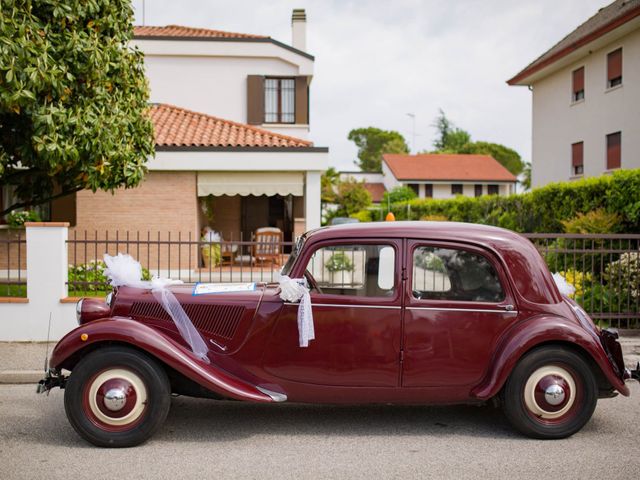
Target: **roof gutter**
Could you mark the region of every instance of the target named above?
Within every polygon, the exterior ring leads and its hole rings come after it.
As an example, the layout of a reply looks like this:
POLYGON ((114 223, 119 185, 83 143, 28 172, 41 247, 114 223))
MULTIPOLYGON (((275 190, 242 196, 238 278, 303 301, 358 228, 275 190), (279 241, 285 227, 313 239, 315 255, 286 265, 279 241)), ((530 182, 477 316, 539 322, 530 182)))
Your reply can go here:
POLYGON ((188 145, 155 145, 155 151, 190 152, 216 152, 220 151, 227 152, 269 152, 292 153, 298 152, 319 153, 328 153, 329 147, 300 146, 292 147, 262 147, 240 146, 210 146, 188 145))
POLYGON ((205 37, 183 36, 157 35, 134 35, 132 40, 153 40, 176 41, 194 41, 217 42, 237 42, 260 43, 271 43, 277 46, 285 49, 302 56, 311 60, 315 60, 314 56, 291 46, 283 43, 270 37, 247 37, 205 37))
POLYGON ((522 83, 526 78, 559 60, 565 56, 582 47, 602 36, 612 31, 631 20, 640 15, 640 5, 620 17, 613 20, 607 24, 601 27, 590 34, 585 36, 541 62, 525 69, 506 82, 509 86, 524 85, 528 84, 522 83))

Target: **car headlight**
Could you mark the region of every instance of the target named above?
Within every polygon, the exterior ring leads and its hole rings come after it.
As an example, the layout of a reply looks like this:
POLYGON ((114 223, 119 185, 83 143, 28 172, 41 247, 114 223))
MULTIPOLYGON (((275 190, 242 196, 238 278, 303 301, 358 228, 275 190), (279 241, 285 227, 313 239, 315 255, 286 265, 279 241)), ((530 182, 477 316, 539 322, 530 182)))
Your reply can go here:
POLYGON ((76 307, 76 315, 77 321, 79 325, 81 324, 82 308, 82 306, 84 298, 82 298, 77 302, 76 307))

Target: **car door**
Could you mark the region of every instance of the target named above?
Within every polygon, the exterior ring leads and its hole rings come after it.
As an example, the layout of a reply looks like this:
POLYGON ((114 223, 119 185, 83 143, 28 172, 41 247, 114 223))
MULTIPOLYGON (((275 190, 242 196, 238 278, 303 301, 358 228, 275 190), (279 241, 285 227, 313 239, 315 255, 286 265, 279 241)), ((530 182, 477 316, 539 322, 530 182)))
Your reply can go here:
POLYGON ((497 342, 505 328, 517 319, 517 310, 501 264, 491 252, 471 246, 451 243, 438 243, 410 240, 407 245, 406 266, 407 273, 403 344, 402 386, 407 387, 430 386, 463 386, 477 384, 484 375, 497 342))
POLYGON ((401 241, 374 239, 356 240, 340 240, 328 241, 310 247, 300 260, 317 286, 311 289, 312 310, 314 321, 315 337, 306 348, 298 346, 297 303, 285 303, 266 351, 263 364, 266 371, 282 379, 319 385, 399 387, 400 370, 399 366, 402 290, 400 286, 401 241))

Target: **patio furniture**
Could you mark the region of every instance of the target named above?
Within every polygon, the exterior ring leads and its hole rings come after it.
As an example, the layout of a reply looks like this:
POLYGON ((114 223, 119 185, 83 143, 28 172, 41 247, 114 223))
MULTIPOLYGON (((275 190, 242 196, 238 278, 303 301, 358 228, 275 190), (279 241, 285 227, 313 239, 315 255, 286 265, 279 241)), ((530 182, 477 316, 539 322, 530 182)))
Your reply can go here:
POLYGON ((254 257, 256 261, 262 263, 269 262, 277 265, 281 262, 282 251, 283 233, 279 228, 271 227, 264 227, 256 230, 254 241, 255 242, 252 248, 252 257, 254 257))

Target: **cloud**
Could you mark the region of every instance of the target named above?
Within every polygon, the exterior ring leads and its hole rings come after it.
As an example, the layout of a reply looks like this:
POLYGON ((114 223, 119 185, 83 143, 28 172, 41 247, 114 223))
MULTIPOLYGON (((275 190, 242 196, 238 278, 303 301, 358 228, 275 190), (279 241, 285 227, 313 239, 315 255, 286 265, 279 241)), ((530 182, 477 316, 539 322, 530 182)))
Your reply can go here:
MULTIPOLYGON (((369 126, 398 130, 411 142, 412 122, 407 113, 416 114, 416 150, 431 148, 434 135, 433 120, 441 107, 456 125, 470 132, 473 138, 502 143, 515 149, 528 161, 531 149, 531 93, 524 87, 508 87, 506 81, 608 2, 600 0, 541 0, 534 2, 494 1, 376 0, 359 1, 321 0, 220 1, 189 0, 178 2, 167 0, 147 0, 145 7, 146 25, 178 24, 268 35, 290 44, 290 17, 292 8, 306 8, 308 21, 308 51, 316 56, 315 74, 311 89, 312 138, 318 146, 330 146, 330 163, 342 169, 351 168, 356 157, 356 147, 346 139, 350 129, 369 126)), ((134 0, 137 18, 141 22, 141 0, 134 0)))

